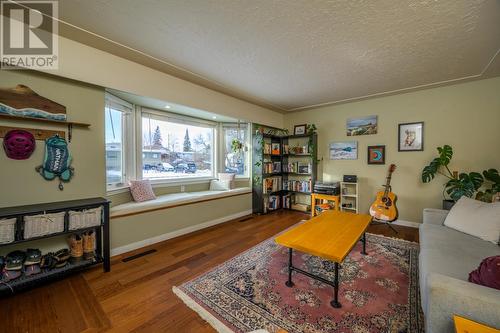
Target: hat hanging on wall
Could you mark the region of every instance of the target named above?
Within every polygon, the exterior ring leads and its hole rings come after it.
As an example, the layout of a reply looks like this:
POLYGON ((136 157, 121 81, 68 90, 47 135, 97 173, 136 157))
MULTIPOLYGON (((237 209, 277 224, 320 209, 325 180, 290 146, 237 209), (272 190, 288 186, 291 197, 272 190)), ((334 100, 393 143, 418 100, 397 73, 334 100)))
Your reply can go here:
POLYGON ((29 158, 32 154, 35 149, 36 145, 35 140, 33 134, 24 130, 16 129, 8 132, 4 137, 3 146, 7 156, 8 157, 15 160, 24 160, 29 158))

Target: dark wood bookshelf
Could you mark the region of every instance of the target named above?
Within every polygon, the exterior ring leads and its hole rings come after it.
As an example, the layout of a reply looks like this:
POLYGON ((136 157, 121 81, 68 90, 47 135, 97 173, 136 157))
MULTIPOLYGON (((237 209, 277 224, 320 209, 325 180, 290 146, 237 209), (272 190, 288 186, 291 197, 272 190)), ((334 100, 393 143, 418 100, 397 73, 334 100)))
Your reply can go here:
POLYGON ((279 209, 283 209, 284 201, 284 197, 290 195, 310 196, 310 191, 296 191, 283 189, 284 183, 290 180, 305 181, 305 177, 311 178, 311 192, 317 177, 317 134, 291 135, 281 136, 257 133, 255 126, 252 135, 253 146, 258 148, 253 149, 252 182, 252 193, 253 213, 260 214, 264 214, 269 211, 274 211, 279 209), (307 173, 291 172, 283 171, 284 166, 291 162, 300 162, 306 159, 310 159, 311 172, 307 173), (290 153, 284 154, 284 145, 288 145, 289 148, 293 146, 294 139, 305 139, 307 146, 315 150, 307 153, 290 153), (281 190, 264 193, 264 186, 265 178, 281 177, 281 190), (264 173, 264 163, 266 161, 281 162, 281 172, 269 173, 264 173), (280 145, 280 154, 264 153, 262 141, 271 144, 275 143, 280 145), (279 207, 271 210, 267 205, 269 196, 275 196, 279 197, 279 207))

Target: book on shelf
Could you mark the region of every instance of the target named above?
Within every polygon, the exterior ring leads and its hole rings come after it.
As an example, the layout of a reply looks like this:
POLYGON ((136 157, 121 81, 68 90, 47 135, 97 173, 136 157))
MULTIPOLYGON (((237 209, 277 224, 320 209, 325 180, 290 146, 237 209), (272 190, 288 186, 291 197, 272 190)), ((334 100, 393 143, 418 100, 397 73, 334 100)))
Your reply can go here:
POLYGON ((271 144, 269 143, 264 143, 264 147, 263 152, 265 154, 271 154, 271 144))
POLYGON ((271 146, 271 154, 274 155, 280 155, 280 144, 278 143, 272 143, 271 146))
POLYGON ((285 190, 299 192, 312 192, 312 183, 311 179, 305 181, 299 180, 288 180, 283 182, 283 189, 285 190))
POLYGON ((275 195, 271 195, 267 200, 267 209, 270 210, 275 210, 280 208, 280 203, 281 199, 280 196, 275 195))
POLYGON ((283 204, 283 208, 290 209, 291 209, 293 203, 292 199, 292 195, 288 194, 282 197, 283 204))
POLYGON ((282 189, 282 178, 278 176, 273 177, 265 178, 263 180, 263 193, 269 193, 279 191, 282 189))
POLYGON ((268 174, 276 173, 280 173, 281 171, 281 162, 277 161, 279 162, 264 162, 263 167, 263 173, 268 174))
POLYGON ((291 163, 284 164, 283 167, 283 171, 286 172, 291 173, 295 173, 310 174, 312 169, 312 167, 310 163, 302 162, 289 162, 291 163))

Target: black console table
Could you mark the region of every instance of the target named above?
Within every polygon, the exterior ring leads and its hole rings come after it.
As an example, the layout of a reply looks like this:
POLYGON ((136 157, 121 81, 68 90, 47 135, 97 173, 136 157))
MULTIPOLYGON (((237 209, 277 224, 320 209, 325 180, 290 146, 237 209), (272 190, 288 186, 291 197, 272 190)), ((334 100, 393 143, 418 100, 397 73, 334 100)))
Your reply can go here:
POLYGON ((69 262, 64 267, 45 270, 38 274, 29 276, 22 276, 17 279, 4 283, 0 283, 0 296, 8 295, 23 290, 37 286, 44 283, 59 279, 70 274, 102 263, 104 272, 110 272, 110 247, 109 224, 109 207, 110 201, 103 198, 91 198, 87 199, 75 200, 29 205, 12 207, 0 208, 0 219, 9 218, 16 218, 15 231, 15 241, 8 243, 0 244, 0 248, 26 242, 69 234, 80 233, 89 230, 95 229, 96 237, 96 254, 94 258, 89 260, 82 259, 76 262, 69 262), (26 239, 23 238, 24 223, 24 216, 26 216, 49 213, 56 213, 58 212, 66 212, 64 224, 64 231, 43 236, 26 239), (69 220, 67 212, 91 209, 101 207, 103 212, 100 225, 73 230, 69 230, 69 220))

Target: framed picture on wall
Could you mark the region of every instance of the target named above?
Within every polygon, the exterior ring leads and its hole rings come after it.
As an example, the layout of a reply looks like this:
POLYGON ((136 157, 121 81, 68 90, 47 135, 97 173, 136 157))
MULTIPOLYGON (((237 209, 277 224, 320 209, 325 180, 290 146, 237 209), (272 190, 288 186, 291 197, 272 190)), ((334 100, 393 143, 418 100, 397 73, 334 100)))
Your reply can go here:
POLYGON ((303 125, 295 125, 294 128, 294 135, 302 135, 306 134, 306 130, 307 126, 306 124, 301 124, 303 125))
POLYGON ((357 141, 346 141, 344 142, 332 142, 330 145, 330 160, 357 160, 357 141))
POLYGON ((412 123, 407 123, 399 124, 398 133, 398 151, 402 152, 407 151, 423 151, 424 147, 424 137, 423 139, 424 122, 416 122, 412 123))
POLYGON ((378 145, 376 146, 368 146, 367 152, 367 163, 369 164, 380 165, 384 165, 385 163, 385 145, 378 145))
POLYGON ((377 120, 377 115, 372 115, 364 117, 356 118, 351 118, 347 119, 346 126, 346 132, 347 136, 353 136, 364 135, 377 134, 378 127, 377 120))

